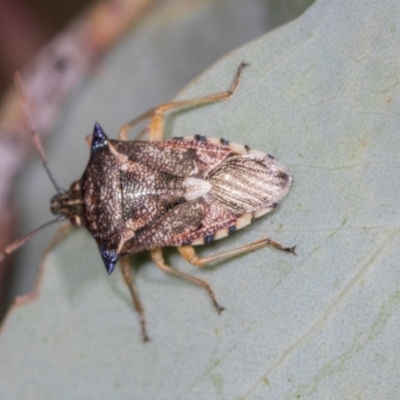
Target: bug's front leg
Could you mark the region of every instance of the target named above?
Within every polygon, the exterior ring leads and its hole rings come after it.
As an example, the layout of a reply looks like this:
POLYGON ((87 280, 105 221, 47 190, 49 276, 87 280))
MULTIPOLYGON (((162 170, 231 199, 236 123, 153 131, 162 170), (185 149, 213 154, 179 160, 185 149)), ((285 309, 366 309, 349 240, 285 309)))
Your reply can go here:
POLYGON ((141 325, 142 336, 144 341, 149 341, 150 339, 147 333, 146 321, 145 312, 142 304, 135 286, 133 277, 128 256, 120 258, 121 271, 125 282, 129 289, 134 307, 137 312, 139 316, 139 320, 141 325))
POLYGON ((263 239, 249 243, 246 245, 209 256, 203 257, 198 257, 193 247, 194 246, 186 246, 178 247, 178 250, 183 257, 190 263, 195 266, 201 267, 206 265, 210 263, 220 261, 220 260, 260 249, 267 246, 272 246, 282 251, 289 252, 296 254, 295 249, 296 246, 290 247, 285 247, 278 243, 268 238, 263 239))
POLYGON ((150 253, 153 261, 157 266, 159 268, 163 271, 186 280, 199 286, 205 289, 208 293, 218 313, 221 313, 224 309, 224 307, 221 307, 217 301, 216 296, 209 283, 208 282, 192 276, 179 271, 172 268, 166 264, 163 257, 161 248, 156 248, 158 249, 151 250, 150 253))
POLYGON ((243 62, 239 65, 234 79, 229 89, 226 91, 191 99, 181 101, 165 103, 157 107, 153 108, 131 121, 121 127, 118 134, 120 140, 128 140, 127 132, 138 123, 148 118, 151 118, 149 126, 150 136, 150 141, 162 140, 164 135, 164 116, 165 112, 175 109, 180 108, 193 106, 225 100, 232 98, 233 95, 239 83, 241 73, 244 68, 249 65, 243 62))

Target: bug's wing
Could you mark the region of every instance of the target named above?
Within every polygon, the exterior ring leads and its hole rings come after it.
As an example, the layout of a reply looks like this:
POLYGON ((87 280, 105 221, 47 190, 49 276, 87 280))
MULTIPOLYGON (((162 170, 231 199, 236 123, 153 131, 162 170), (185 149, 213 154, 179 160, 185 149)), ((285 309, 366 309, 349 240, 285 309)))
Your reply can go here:
POLYGON ((208 176, 208 181, 212 184, 212 189, 207 195, 211 200, 219 204, 238 217, 246 213, 261 213, 263 210, 275 208, 278 203, 288 192, 291 182, 291 176, 285 167, 274 159, 263 153, 256 152, 246 155, 233 155, 228 158, 208 176))
POLYGON ((137 141, 133 142, 121 141, 111 141, 114 148, 119 152, 127 156, 131 161, 138 162, 157 171, 161 171, 168 174, 180 177, 197 177, 201 178, 206 176, 226 159, 232 152, 231 148, 226 145, 220 145, 206 141, 202 141, 184 138, 174 138, 166 140, 151 142, 137 141))
POLYGON ((158 247, 173 246, 180 246, 193 243, 196 239, 209 237, 218 231, 225 231, 227 236, 230 227, 234 226, 237 219, 234 215, 217 204, 204 197, 178 205, 167 213, 158 217, 149 224, 144 229, 137 231, 135 235, 131 240, 126 242, 121 252, 121 255, 150 249, 158 247))
POLYGON ((249 224, 255 219, 272 210, 287 192, 290 186, 291 178, 286 168, 269 156, 258 151, 246 154, 229 156, 203 179, 186 178, 183 183, 190 179, 194 181, 193 189, 187 186, 183 203, 176 205, 163 213, 158 214, 142 229, 136 231, 134 237, 125 243, 122 251, 127 253, 167 246, 180 246, 190 244, 203 244, 226 236, 230 233, 249 224), (198 193, 196 186, 203 182, 207 183, 205 193, 191 199, 192 193, 198 193))

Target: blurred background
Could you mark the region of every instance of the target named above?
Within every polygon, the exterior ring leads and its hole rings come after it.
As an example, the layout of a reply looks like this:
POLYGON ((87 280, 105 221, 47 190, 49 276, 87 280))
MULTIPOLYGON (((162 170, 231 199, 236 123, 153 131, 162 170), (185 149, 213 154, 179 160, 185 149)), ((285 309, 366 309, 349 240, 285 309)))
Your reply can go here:
MULTIPOLYGON (((14 71, 23 69, 40 49, 67 26, 69 22, 81 12, 95 2, 94 0, 15 0, 1 0, 0 5, 0 96, 12 81, 14 71)), ((272 29, 298 16, 311 4, 313 0, 264 0, 266 12, 265 17, 265 31, 272 29)), ((152 2, 153 10, 162 7, 167 3, 187 3, 193 0, 158 0, 152 2)), ((222 2, 226 0, 218 0, 222 2)))
MULTIPOLYGON (((87 159, 87 148, 81 143, 88 130, 78 131, 78 139, 62 132, 76 115, 76 110, 71 113, 71 105, 76 97, 81 95, 82 82, 90 76, 99 75, 106 64, 104 60, 113 52, 133 52, 126 62, 126 68, 133 66, 135 83, 114 82, 120 87, 120 102, 117 107, 112 99, 104 98, 115 110, 127 114, 117 124, 123 123, 151 107, 170 99, 185 85, 226 53, 299 16, 312 4, 313 0, 104 0, 100 1, 74 0, 0 0, 0 250, 11 241, 49 220, 48 200, 54 192, 32 147, 25 116, 13 85, 13 76, 16 70, 21 71, 32 114, 42 138, 54 131, 59 139, 45 140, 46 154, 57 178, 67 176, 63 182, 71 182, 71 175, 75 180, 83 171, 79 162, 71 166, 71 154, 82 160, 87 159), (127 44, 126 36, 131 37, 132 46, 127 44), (130 97, 123 101, 124 90, 130 97)), ((0 262, 0 320, 15 297, 32 291, 38 275, 40 261, 57 228, 54 227, 41 233, 10 257, 0 262)))
POLYGON ((70 0, 66 1, 44 0, 2 0, 0 3, 0 79, 0 94, 3 94, 7 87, 12 81, 14 71, 23 69, 39 50, 67 25, 70 20, 72 19, 92 2, 88 0, 70 0))

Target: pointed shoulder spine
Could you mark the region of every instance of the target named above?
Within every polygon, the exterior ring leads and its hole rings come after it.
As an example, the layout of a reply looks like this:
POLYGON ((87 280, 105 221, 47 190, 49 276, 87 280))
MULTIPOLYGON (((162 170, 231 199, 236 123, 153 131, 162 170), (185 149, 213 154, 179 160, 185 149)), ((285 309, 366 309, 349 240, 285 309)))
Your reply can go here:
POLYGON ((107 144, 108 138, 102 129, 100 125, 96 122, 94 126, 93 134, 92 138, 91 151, 94 152, 100 149, 105 147, 107 144))
POLYGON ((119 258, 116 252, 117 251, 107 249, 103 246, 99 246, 100 253, 108 275, 112 275, 111 274, 115 268, 117 262, 118 262, 119 258))

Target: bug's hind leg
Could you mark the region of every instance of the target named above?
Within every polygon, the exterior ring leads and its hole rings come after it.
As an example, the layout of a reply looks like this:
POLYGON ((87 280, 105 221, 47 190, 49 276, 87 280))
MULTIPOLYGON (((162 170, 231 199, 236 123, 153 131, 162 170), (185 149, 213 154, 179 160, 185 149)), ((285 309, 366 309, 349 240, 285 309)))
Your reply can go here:
POLYGON ((194 246, 186 246, 178 247, 178 250, 183 257, 190 263, 195 266, 201 267, 213 262, 219 261, 223 259, 231 257, 245 253, 257 250, 267 246, 271 246, 282 251, 289 252, 296 254, 295 249, 296 246, 290 247, 285 247, 278 243, 268 238, 263 239, 249 243, 246 245, 219 253, 204 257, 198 257, 193 247, 194 246))
POLYGON ((191 99, 181 101, 165 103, 146 112, 135 119, 122 126, 119 131, 118 136, 120 140, 128 140, 127 132, 138 123, 148 118, 151 118, 149 126, 150 136, 150 141, 162 140, 164 133, 164 113, 174 109, 199 105, 209 103, 230 99, 233 95, 239 83, 241 73, 244 68, 250 64, 241 63, 238 68, 234 79, 229 89, 226 91, 191 99))
POLYGON ((225 309, 220 306, 216 299, 216 296, 209 283, 208 282, 192 276, 179 271, 172 268, 166 264, 163 257, 161 247, 150 251, 152 259, 157 266, 159 268, 163 271, 186 280, 203 288, 207 291, 218 313, 220 313, 225 309))
POLYGON ((126 256, 121 258, 120 262, 121 270, 124 280, 129 289, 134 307, 138 314, 141 327, 142 336, 144 341, 149 341, 150 339, 147 333, 145 312, 136 289, 133 278, 129 260, 129 257, 126 256))

